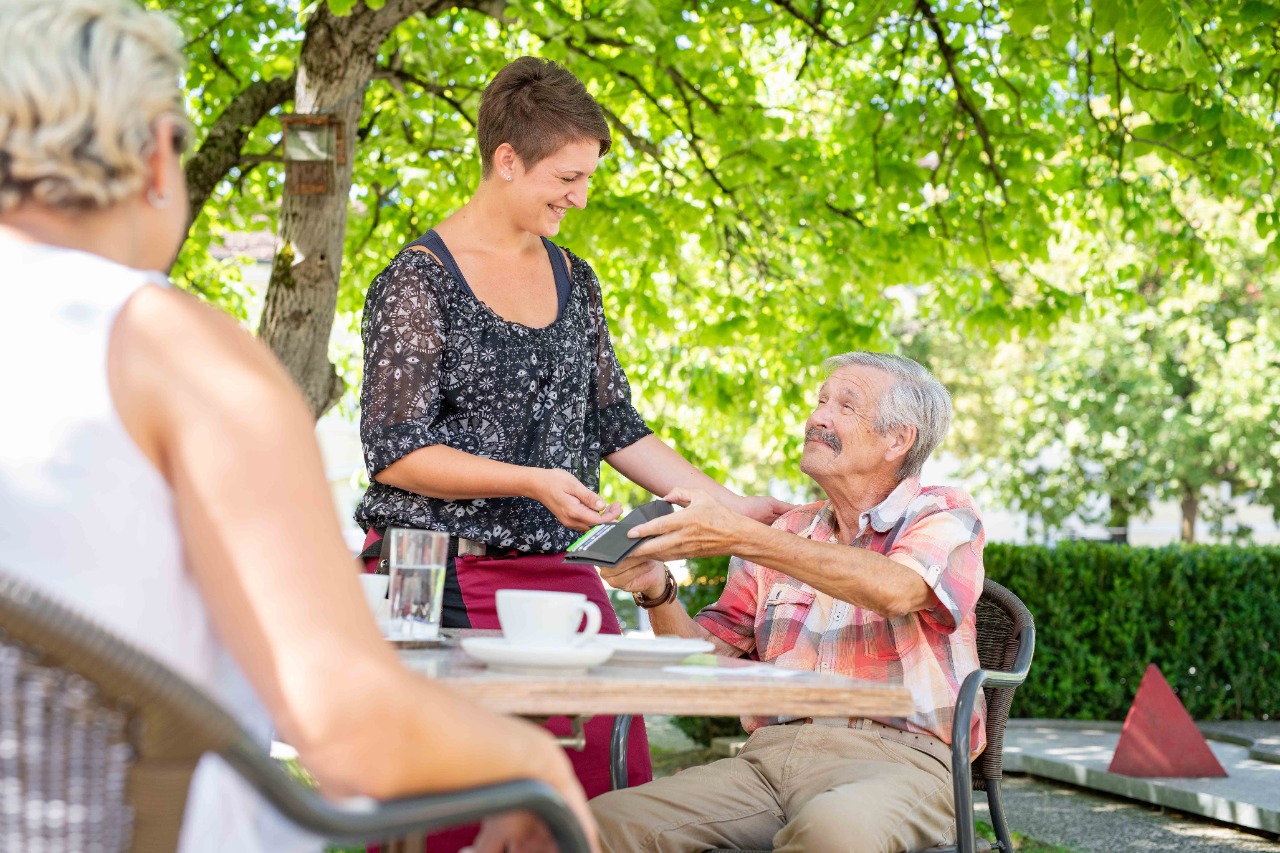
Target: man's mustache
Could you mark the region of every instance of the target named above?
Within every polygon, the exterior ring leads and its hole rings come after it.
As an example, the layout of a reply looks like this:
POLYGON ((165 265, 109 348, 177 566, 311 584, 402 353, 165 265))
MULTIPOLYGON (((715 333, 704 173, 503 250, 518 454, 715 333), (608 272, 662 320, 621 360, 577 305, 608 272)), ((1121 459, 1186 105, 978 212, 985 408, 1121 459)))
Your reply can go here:
POLYGON ((806 441, 817 440, 827 445, 837 453, 842 452, 842 444, 837 435, 833 432, 824 430, 818 427, 812 427, 807 430, 805 435, 806 441))

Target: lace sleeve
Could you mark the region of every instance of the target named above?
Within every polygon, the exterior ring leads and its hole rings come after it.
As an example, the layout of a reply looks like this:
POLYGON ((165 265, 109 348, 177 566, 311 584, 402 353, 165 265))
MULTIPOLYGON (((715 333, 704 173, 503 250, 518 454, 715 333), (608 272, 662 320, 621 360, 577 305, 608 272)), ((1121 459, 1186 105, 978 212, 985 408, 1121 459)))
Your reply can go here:
POLYGON ((441 397, 437 366, 446 336, 441 304, 432 275, 431 261, 411 250, 399 254, 376 278, 367 295, 362 324, 362 337, 365 351, 361 404, 360 433, 367 470, 371 477, 414 450, 441 442, 433 427, 440 408, 441 397))
POLYGON ((606 456, 630 445, 653 432, 631 403, 631 393, 628 381, 614 351, 603 307, 600 284, 593 270, 582 260, 574 255, 572 259, 575 271, 581 271, 583 284, 588 288, 588 302, 594 342, 594 358, 596 369, 596 405, 599 415, 601 455, 606 456))

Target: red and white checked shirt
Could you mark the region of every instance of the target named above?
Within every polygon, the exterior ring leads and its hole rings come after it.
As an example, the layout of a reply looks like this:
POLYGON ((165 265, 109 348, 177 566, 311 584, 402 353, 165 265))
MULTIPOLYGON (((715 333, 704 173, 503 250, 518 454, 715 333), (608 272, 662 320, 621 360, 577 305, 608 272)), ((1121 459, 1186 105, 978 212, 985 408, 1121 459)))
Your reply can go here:
MULTIPOLYGON (((850 546, 874 550, 918 573, 936 594, 935 605, 889 621, 869 610, 838 600, 777 570, 733 557, 723 595, 696 616, 699 625, 742 652, 781 667, 842 674, 864 680, 908 686, 917 710, 907 718, 878 718, 878 722, 951 742, 954 710, 961 682, 980 666, 977 653, 975 609, 984 581, 982 554, 986 535, 972 498, 961 489, 921 486, 917 478, 907 478, 883 502, 860 516, 858 535, 850 546)), ((836 543, 833 508, 825 501, 794 509, 776 520, 773 526, 815 541, 836 543)), ((985 747, 985 704, 980 692, 971 737, 974 756, 985 747)), ((743 717, 747 731, 778 722, 778 718, 743 717)))

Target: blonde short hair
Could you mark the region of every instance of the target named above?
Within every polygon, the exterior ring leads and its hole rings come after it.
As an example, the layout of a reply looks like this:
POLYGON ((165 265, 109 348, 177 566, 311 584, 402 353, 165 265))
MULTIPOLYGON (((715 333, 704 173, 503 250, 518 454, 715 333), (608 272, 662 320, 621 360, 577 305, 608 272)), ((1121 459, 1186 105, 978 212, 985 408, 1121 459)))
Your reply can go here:
POLYGON ((0 215, 27 201, 58 209, 89 210, 107 208, 143 190, 157 120, 168 115, 186 131, 179 77, 183 67, 178 27, 162 15, 146 11, 131 0, 0 0, 0 215))

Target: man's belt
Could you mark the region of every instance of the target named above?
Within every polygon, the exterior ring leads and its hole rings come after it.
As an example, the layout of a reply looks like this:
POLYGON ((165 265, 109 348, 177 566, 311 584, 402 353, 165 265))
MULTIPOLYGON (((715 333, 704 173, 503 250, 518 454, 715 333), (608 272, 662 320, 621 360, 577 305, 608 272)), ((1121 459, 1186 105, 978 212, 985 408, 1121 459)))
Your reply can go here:
POLYGON ((830 718, 818 718, 806 717, 783 722, 782 725, 801 725, 810 724, 841 728, 868 730, 876 732, 882 739, 894 741, 923 752, 951 767, 951 748, 938 738, 928 735, 906 731, 868 719, 830 718))

